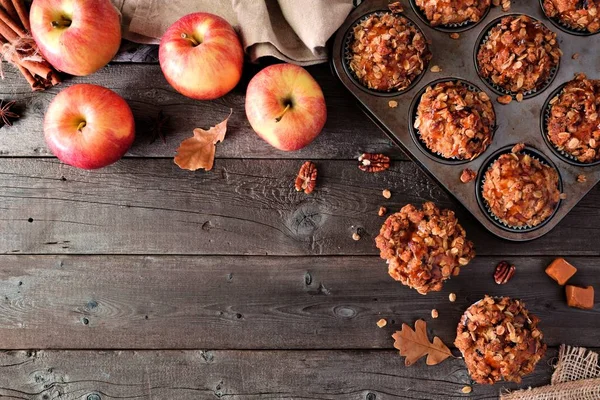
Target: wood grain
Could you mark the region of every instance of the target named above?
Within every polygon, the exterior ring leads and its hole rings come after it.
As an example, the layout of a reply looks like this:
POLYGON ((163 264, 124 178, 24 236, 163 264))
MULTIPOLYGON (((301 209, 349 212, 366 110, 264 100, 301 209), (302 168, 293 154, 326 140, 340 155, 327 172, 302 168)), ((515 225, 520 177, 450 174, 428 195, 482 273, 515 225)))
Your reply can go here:
POLYGON ((48 91, 32 94, 28 85, 11 66, 4 66, 6 77, 0 86, 0 99, 16 99, 20 104, 24 117, 11 128, 3 128, 0 137, 0 156, 50 156, 43 137, 43 119, 46 108, 57 93, 70 85, 78 83, 90 83, 104 86, 122 95, 129 103, 136 119, 137 137, 128 157, 172 157, 181 141, 190 136, 196 127, 207 128, 221 122, 233 109, 233 114, 229 122, 227 138, 217 149, 217 158, 285 158, 300 159, 308 157, 315 159, 347 159, 356 158, 363 152, 384 152, 397 159, 406 159, 404 155, 360 110, 352 97, 333 76, 326 64, 308 68, 322 86, 328 106, 328 121, 322 134, 308 147, 300 151, 289 153, 275 150, 254 133, 245 116, 245 88, 251 77, 260 70, 260 66, 248 65, 241 82, 237 88, 223 98, 213 101, 198 101, 186 98, 175 91, 166 81, 158 64, 111 64, 91 76, 81 78, 69 77, 59 86, 48 91), (154 122, 160 110, 170 119, 164 130, 167 137, 166 145, 160 140, 154 140, 153 130, 154 122))
POLYGON ((526 244, 504 242, 493 237, 410 162, 395 162, 389 171, 377 174, 361 173, 355 161, 320 161, 317 189, 310 196, 294 191, 294 179, 302 162, 291 160, 217 160, 214 171, 193 173, 181 170, 169 159, 123 160, 111 167, 96 171, 82 171, 60 164, 56 159, 6 158, 0 162, 0 222, 3 233, 0 237, 0 253, 51 254, 216 254, 275 255, 378 255, 373 242, 384 219, 377 216, 378 206, 385 205, 393 212, 408 203, 420 203, 430 200, 455 210, 481 255, 597 255, 596 238, 600 236, 600 187, 594 190, 549 234, 543 238, 526 244), (380 193, 386 187, 394 193, 390 200, 385 200, 380 193), (355 243, 351 236, 357 230, 363 239, 355 243))
MULTIPOLYGON (((473 392, 468 395, 461 392, 463 387, 471 383, 462 359, 449 359, 439 365, 426 367, 422 360, 412 367, 405 367, 402 358, 394 351, 250 351, 192 351, 101 351, 15 351, 0 353, 0 398, 35 400, 41 399, 88 400, 127 398, 154 400, 187 400, 223 398, 232 399, 296 399, 363 400, 412 399, 441 400, 466 398, 475 399, 497 399, 501 390, 518 388, 516 384, 503 383, 492 386, 473 385, 473 392)), ((550 349, 535 371, 522 381, 521 387, 549 385, 551 372, 550 361, 558 355, 556 349, 550 349)))
MULTIPOLYGON (((386 264, 377 257, 261 257, 75 256, 0 256, 0 349, 203 349, 393 349, 392 332, 400 329, 402 322, 413 324, 416 319, 425 318, 431 331, 449 345, 453 343, 459 319, 466 308, 486 294, 524 299, 530 310, 541 318, 546 342, 553 347, 563 343, 592 346, 600 342, 600 310, 584 311, 567 308, 564 298, 564 290, 542 272, 553 258, 520 258, 517 263, 517 273, 508 285, 498 286, 493 281, 493 271, 500 258, 479 257, 457 277, 446 283, 444 291, 423 296, 388 277, 386 264), (383 329, 378 329, 375 322, 384 317, 390 323, 383 329), (456 303, 448 302, 449 292, 457 293, 456 303), (435 307, 440 317, 433 321, 429 315, 435 307)), ((596 258, 574 258, 570 260, 580 269, 572 282, 600 287, 596 258)))

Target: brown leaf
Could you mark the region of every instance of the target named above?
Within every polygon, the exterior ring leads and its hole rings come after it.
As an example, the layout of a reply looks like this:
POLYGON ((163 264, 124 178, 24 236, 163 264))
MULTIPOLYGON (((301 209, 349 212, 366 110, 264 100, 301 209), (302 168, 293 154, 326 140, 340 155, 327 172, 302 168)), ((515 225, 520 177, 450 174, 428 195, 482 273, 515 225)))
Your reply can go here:
POLYGON ((417 320, 415 324, 415 331, 408 324, 402 324, 402 331, 396 331, 392 336, 395 340, 394 347, 400 351, 400 355, 406 357, 404 365, 409 366, 413 364, 422 357, 427 355, 426 365, 436 365, 452 355, 448 347, 443 343, 439 337, 434 337, 433 343, 430 342, 427 334, 425 321, 421 320, 417 320))
POLYGON ((194 136, 183 141, 178 149, 174 161, 181 169, 185 169, 193 171, 200 169, 211 170, 213 166, 215 153, 216 143, 221 142, 225 137, 228 120, 232 114, 232 109, 230 115, 223 121, 208 130, 198 128, 194 130, 194 136))

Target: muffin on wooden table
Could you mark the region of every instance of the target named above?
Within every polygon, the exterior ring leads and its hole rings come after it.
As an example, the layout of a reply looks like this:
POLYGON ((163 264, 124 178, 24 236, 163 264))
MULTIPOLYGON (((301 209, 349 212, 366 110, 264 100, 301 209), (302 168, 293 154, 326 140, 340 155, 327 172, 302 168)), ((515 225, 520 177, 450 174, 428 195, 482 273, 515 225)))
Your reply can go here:
POLYGON ((549 115, 546 124, 548 138, 556 147, 560 151, 574 158, 581 163, 591 163, 600 161, 600 119, 599 115, 600 109, 600 80, 588 80, 585 75, 579 74, 575 79, 566 84, 562 91, 550 101, 549 115))
POLYGON ((458 81, 439 82, 433 87, 428 87, 420 100, 414 125, 421 139, 429 150, 448 159, 470 160, 475 158, 486 150, 491 142, 495 125, 495 113, 489 97, 486 93, 473 91, 464 84, 458 81))
POLYGON ((457 336, 454 344, 462 353, 469 372, 474 381, 481 384, 493 384, 501 380, 509 382, 521 382, 522 377, 531 373, 539 361, 545 354, 546 346, 543 342, 543 334, 538 327, 539 319, 528 312, 523 302, 506 297, 496 298, 486 297, 468 308, 463 315, 457 327, 457 336))
POLYGON ((527 153, 518 152, 500 155, 485 173, 482 191, 482 195, 489 210, 497 219, 507 226, 512 228, 533 227, 539 225, 553 214, 560 200, 559 179, 557 171, 552 167, 541 162, 527 153))
POLYGON ((491 0, 415 0, 415 4, 419 7, 432 26, 449 25, 461 25, 468 22, 476 23, 484 16, 491 5, 491 0))
POLYGON ((491 29, 478 50, 477 59, 480 75, 494 85, 512 94, 523 93, 537 90, 548 84, 554 70, 558 67, 562 53, 559 47, 556 34, 550 30, 541 22, 524 15, 503 17, 499 24, 491 29))
POLYGON ((386 12, 373 14, 356 25, 353 30, 353 35, 350 46, 351 57, 349 67, 363 85, 370 89, 387 92, 394 91, 401 91, 409 87, 417 77, 423 73, 432 57, 425 38, 418 28, 403 16, 386 12))
POLYGON ((421 294, 426 294, 431 291, 441 291, 444 281, 451 277, 459 274, 461 267, 465 266, 474 258, 475 254, 473 243, 466 239, 466 232, 459 223, 453 211, 447 210, 441 210, 431 202, 426 202, 421 210, 410 204, 402 208, 399 212, 389 216, 383 225, 376 239, 376 244, 380 251, 381 258, 387 259, 389 275, 407 286, 415 289, 421 294))
POLYGON ((545 12, 548 17, 555 19, 565 26, 575 30, 593 33, 600 31, 600 0, 543 0, 543 7, 545 12))

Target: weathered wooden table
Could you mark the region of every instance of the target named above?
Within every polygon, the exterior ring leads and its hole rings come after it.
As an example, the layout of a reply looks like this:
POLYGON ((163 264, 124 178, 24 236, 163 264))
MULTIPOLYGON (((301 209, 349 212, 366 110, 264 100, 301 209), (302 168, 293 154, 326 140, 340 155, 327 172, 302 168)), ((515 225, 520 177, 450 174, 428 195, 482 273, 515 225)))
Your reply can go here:
MULTIPOLYGON (((241 86, 221 100, 200 103, 180 96, 167 84, 155 59, 155 49, 135 49, 121 53, 118 61, 91 77, 70 79, 57 89, 33 94, 14 70, 5 65, 6 80, 0 82, 0 98, 20 101, 23 117, 11 128, 0 129, 0 347, 0 398, 15 399, 242 399, 273 398, 316 399, 447 399, 469 397, 460 390, 471 383, 463 363, 459 358, 428 368, 422 361, 410 368, 392 347, 391 334, 404 323, 424 317, 431 331, 451 345, 458 320, 465 308, 485 294, 521 297, 540 318, 550 351, 522 386, 549 384, 552 361, 561 342, 600 348, 600 312, 568 309, 563 292, 542 270, 556 256, 565 256, 580 268, 573 282, 600 286, 600 187, 594 189, 554 231, 538 241, 518 244, 501 241, 485 231, 460 206, 413 165, 362 113, 325 66, 308 68, 323 87, 330 115, 325 130, 314 143, 300 152, 284 153, 272 149, 252 132, 244 113, 244 86, 259 67, 249 65, 241 86), (392 280, 373 243, 383 219, 376 215, 381 204, 395 211, 408 202, 419 203, 429 200, 454 209, 477 247, 478 257, 440 292, 422 296, 392 280), (103 85, 123 95, 132 107, 138 124, 137 140, 127 157, 109 168, 88 172, 61 165, 46 149, 41 128, 45 108, 60 89, 80 81, 103 85), (215 169, 209 173, 181 171, 172 160, 177 145, 197 127, 207 128, 225 118, 233 108, 226 140, 218 145, 215 169), (302 161, 315 160, 320 171, 318 189, 310 197, 295 191, 292 183, 302 161), (395 159, 390 171, 378 174, 362 173, 355 158, 364 151, 389 153, 395 159), (503 258, 517 265, 517 274, 509 284, 497 287, 492 278, 493 267, 503 258), (152 121, 160 109, 169 117, 167 143, 153 139, 152 121), (391 323, 381 330, 374 323, 384 317, 391 323), (385 187, 394 193, 389 201, 380 196, 385 187), (350 236, 358 228, 363 238, 356 243, 350 236), (455 304, 448 301, 450 291, 459 295, 455 304), (430 311, 439 310, 439 319, 431 320, 430 311)), ((475 385, 471 398, 494 399, 502 388, 515 388, 514 383, 487 387, 475 385)))

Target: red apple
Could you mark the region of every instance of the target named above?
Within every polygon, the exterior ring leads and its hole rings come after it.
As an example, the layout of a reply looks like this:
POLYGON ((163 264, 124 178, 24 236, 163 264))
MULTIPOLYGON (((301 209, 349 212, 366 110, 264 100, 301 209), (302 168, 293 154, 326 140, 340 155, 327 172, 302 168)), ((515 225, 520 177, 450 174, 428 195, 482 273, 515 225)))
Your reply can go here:
POLYGON ((118 161, 127 151, 135 139, 135 127, 133 115, 130 108, 123 98, 112 91, 100 86, 88 84, 79 84, 68 88, 59 93, 51 103, 45 115, 44 128, 45 139, 51 151, 63 162, 72 166, 84 169, 94 169, 104 167, 118 161))
POLYGON ((34 0, 31 7, 30 14, 31 33, 45 59, 57 69, 72 75, 85 76, 95 72, 110 62, 119 49, 121 38, 120 16, 110 0, 34 0))
POLYGON ((183 95, 197 100, 209 100, 221 97, 234 88, 241 78, 244 54, 240 41, 236 33, 228 22, 218 16, 207 13, 195 13, 183 17, 172 25, 162 37, 159 50, 159 59, 162 71, 170 85, 183 95))
POLYGON ((258 135, 270 144, 278 149, 286 151, 293 151, 301 149, 313 141, 322 130, 327 118, 327 111, 323 93, 319 85, 314 79, 304 68, 290 64, 276 64, 261 70, 250 82, 247 89, 245 108, 248 120, 258 135))

